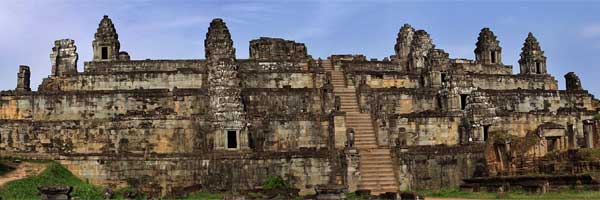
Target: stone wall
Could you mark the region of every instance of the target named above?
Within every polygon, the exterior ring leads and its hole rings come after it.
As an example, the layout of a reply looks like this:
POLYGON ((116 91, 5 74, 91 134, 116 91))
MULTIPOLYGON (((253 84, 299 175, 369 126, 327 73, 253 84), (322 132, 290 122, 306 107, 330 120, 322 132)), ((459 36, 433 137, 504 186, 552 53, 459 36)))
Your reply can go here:
POLYGON ((202 88, 205 83, 207 73, 197 73, 192 70, 181 70, 183 71, 163 72, 121 72, 99 73, 85 73, 72 76, 46 78, 38 90, 41 91, 79 91, 102 90, 122 90, 147 89, 161 89, 186 88, 202 88))
POLYGON ((105 185, 113 184, 119 186, 129 186, 140 189, 156 197, 177 191, 198 189, 236 191, 252 189, 262 186, 267 179, 274 176, 280 176, 287 180, 296 188, 300 189, 300 194, 314 194, 314 186, 328 183, 332 165, 327 154, 328 151, 311 149, 299 151, 283 152, 214 153, 194 154, 148 155, 148 156, 128 154, 100 155, 70 155, 61 161, 68 169, 90 183, 105 185))
POLYGON ((308 55, 306 46, 302 43, 297 43, 294 41, 286 40, 279 38, 275 38, 261 37, 261 38, 250 41, 250 59, 259 60, 283 60, 300 61, 310 59, 310 56, 308 55))
POLYGON ((481 176, 481 172, 485 171, 485 160, 484 151, 485 149, 483 144, 475 144, 477 145, 457 146, 419 146, 407 148, 397 148, 393 149, 393 159, 396 166, 400 190, 419 190, 423 189, 432 190, 436 190, 442 188, 455 188, 462 184, 462 179, 470 178, 478 175, 481 176))
POLYGON ((206 61, 197 59, 198 60, 152 60, 148 59, 146 60, 115 61, 103 61, 99 62, 95 61, 84 62, 84 71, 89 73, 114 72, 136 72, 159 71, 177 71, 183 69, 190 69, 199 70, 203 72, 207 71, 206 61))

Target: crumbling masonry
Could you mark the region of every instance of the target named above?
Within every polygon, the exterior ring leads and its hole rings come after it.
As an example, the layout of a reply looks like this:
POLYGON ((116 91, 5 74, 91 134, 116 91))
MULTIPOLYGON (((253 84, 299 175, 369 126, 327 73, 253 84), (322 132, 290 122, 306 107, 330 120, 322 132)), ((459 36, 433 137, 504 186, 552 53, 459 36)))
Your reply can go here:
POLYGON ((280 176, 289 181, 304 194, 314 193, 318 185, 342 185, 350 191, 369 190, 373 193, 396 192, 402 190, 461 186, 465 188, 494 187, 480 182, 501 176, 512 177, 533 172, 551 176, 585 165, 571 162, 570 167, 551 170, 539 170, 549 154, 561 157, 561 153, 600 146, 598 131, 598 101, 582 87, 578 77, 572 72, 566 75, 567 90, 558 90, 557 81, 548 74, 545 55, 536 39, 530 32, 525 41, 519 62, 520 74, 513 74, 513 67, 502 64, 502 50, 499 40, 489 28, 482 28, 475 46, 475 60, 449 58, 448 53, 436 48, 430 35, 407 24, 400 29, 395 46, 395 54, 380 61, 360 55, 333 55, 324 60, 311 58, 304 44, 277 38, 261 38, 250 41, 250 59, 237 59, 229 31, 223 19, 213 19, 205 38, 205 59, 189 60, 130 60, 129 54, 121 50, 115 26, 108 16, 103 16, 92 43, 94 60, 84 63, 84 72, 77 72, 78 53, 74 40, 56 40, 51 53, 52 74, 34 92, 30 88, 30 68, 20 65, 16 89, 0 92, 0 148, 2 155, 59 160, 78 176, 93 183, 108 186, 133 186, 149 194, 159 196, 198 189, 221 190, 225 189, 242 190, 257 188, 271 176, 280 176))

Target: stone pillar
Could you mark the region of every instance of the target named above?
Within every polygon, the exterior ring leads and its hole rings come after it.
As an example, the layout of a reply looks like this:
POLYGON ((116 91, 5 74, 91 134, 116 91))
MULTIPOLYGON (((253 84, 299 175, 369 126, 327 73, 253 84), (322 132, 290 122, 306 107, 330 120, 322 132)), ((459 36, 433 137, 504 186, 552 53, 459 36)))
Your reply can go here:
POLYGON ((569 149, 576 149, 578 147, 577 142, 576 134, 574 129, 574 125, 572 124, 568 124, 567 127, 568 146, 569 149))
POLYGON ((415 72, 421 72, 425 68, 426 62, 426 58, 430 50, 435 47, 430 36, 425 30, 419 30, 414 33, 414 38, 411 44, 411 51, 409 55, 409 61, 408 65, 410 71, 415 72))
POLYGON ((415 30, 408 24, 404 24, 399 31, 397 37, 395 47, 394 45, 396 55, 392 58, 393 60, 394 61, 399 63, 400 67, 405 67, 400 70, 407 68, 408 64, 408 60, 409 54, 411 50, 411 45, 413 38, 415 30))
POLYGON ((19 91, 31 91, 30 84, 30 70, 29 66, 21 65, 20 64, 19 68, 17 84, 16 90, 19 91))
POLYGON ((40 198, 43 200, 69 200, 71 199, 70 192, 72 191, 72 187, 68 186, 41 186, 37 188, 40 194, 40 198))
POLYGON ((570 72, 564 75, 564 76, 566 83, 566 90, 569 91, 579 91, 583 90, 579 77, 573 72, 570 72))
POLYGON ((55 45, 52 49, 52 53, 50 55, 52 66, 52 76, 63 76, 77 73, 77 67, 78 55, 76 51, 78 49, 75 45, 75 41, 71 39, 63 39, 55 41, 55 45))
POLYGON ((593 121, 588 120, 584 120, 586 121, 583 121, 583 127, 584 137, 586 148, 594 148, 594 140, 593 125, 594 125, 593 121))

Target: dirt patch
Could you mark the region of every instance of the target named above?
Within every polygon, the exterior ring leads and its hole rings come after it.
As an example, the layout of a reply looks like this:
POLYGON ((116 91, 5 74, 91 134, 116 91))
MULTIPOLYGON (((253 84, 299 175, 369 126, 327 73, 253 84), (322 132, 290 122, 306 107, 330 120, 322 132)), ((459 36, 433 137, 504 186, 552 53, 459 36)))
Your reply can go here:
POLYGON ((36 175, 43 171, 46 167, 46 164, 42 163, 32 163, 24 162, 14 166, 16 169, 2 176, 0 176, 0 187, 2 187, 7 183, 11 181, 22 179, 31 176, 36 175))

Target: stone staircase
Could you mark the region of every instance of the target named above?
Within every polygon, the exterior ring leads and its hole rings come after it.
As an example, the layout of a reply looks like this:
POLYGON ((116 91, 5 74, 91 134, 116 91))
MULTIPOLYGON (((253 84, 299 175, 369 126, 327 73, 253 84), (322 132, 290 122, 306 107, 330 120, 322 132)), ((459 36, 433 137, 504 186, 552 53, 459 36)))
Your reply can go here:
POLYGON ((341 111, 346 112, 346 127, 355 129, 355 146, 358 150, 360 157, 359 169, 361 177, 358 187, 359 190, 369 190, 375 195, 386 192, 397 192, 398 189, 389 147, 378 147, 375 132, 373 128, 373 122, 369 113, 361 113, 359 109, 356 92, 355 88, 347 88, 345 83, 344 72, 335 70, 334 69, 331 61, 323 61, 323 66, 325 70, 331 73, 332 77, 331 81, 334 87, 334 92, 336 96, 340 96, 341 104, 341 111))

